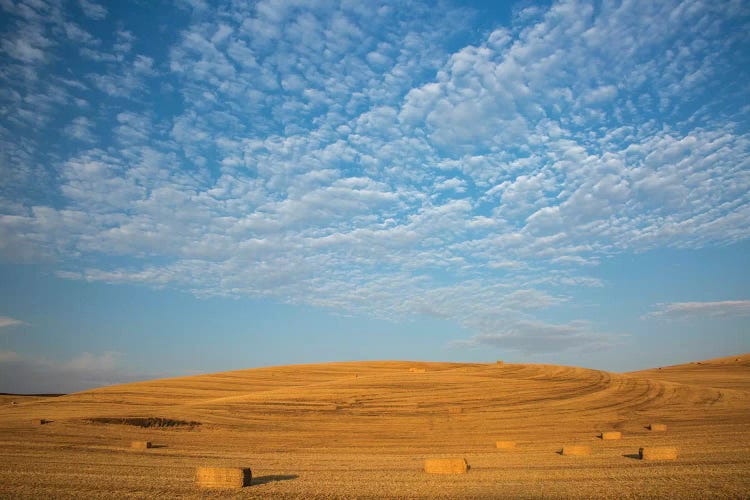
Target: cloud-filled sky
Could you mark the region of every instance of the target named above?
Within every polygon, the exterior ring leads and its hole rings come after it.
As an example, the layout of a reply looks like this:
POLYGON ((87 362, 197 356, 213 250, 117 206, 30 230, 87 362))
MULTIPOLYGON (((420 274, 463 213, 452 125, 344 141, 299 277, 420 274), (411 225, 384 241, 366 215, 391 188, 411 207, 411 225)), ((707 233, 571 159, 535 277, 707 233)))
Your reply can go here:
POLYGON ((131 379, 278 364, 356 359, 420 359, 541 361, 625 370, 750 351, 750 7, 743 1, 520 2, 499 7, 494 2, 204 1, 98 3, 92 0, 0 0, 0 391, 66 391, 131 379))

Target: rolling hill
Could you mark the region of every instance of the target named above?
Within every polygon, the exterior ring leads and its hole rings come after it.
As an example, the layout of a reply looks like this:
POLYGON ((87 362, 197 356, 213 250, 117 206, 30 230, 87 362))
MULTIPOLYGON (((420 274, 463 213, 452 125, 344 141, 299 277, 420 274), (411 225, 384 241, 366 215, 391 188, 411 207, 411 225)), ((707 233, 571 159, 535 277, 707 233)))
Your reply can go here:
POLYGON ((626 374, 548 365, 393 362, 358 362, 264 368, 126 384, 52 398, 16 398, 0 407, 0 496, 22 497, 59 496, 197 497, 204 494, 192 484, 196 465, 252 466, 255 478, 253 486, 230 493, 244 497, 397 497, 682 496, 687 497, 742 496, 750 492, 750 354, 626 374), (468 475, 446 477, 425 475, 420 468, 425 458, 464 456, 472 467, 468 475), (677 446, 680 458, 667 462, 645 462, 635 458, 640 446, 677 446), (593 453, 585 458, 559 455, 563 444, 590 444, 593 453), (128 449, 130 440, 152 440, 158 447, 141 453, 128 449), (621 441, 603 441, 597 436, 608 429, 623 432, 621 441), (495 440, 516 441, 515 451, 496 450, 495 440), (652 422, 666 423, 669 431, 655 434, 645 427, 652 422))

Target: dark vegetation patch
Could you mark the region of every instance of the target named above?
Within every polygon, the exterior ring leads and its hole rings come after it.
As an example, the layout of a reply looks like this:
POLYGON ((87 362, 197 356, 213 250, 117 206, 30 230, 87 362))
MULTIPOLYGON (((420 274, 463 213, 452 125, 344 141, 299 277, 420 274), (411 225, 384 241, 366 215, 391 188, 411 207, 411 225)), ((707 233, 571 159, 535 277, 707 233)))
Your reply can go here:
POLYGON ((105 424, 131 425, 146 428, 158 428, 193 427, 200 426, 202 423, 195 421, 188 421, 156 417, 98 417, 87 419, 87 422, 105 424))

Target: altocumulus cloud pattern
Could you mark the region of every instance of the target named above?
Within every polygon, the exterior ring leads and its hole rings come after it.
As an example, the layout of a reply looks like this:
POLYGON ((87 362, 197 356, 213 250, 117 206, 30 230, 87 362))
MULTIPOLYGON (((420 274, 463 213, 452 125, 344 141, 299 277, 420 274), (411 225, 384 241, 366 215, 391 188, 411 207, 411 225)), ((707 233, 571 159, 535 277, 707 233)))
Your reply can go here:
POLYGON ((517 8, 505 22, 477 32, 475 12, 446 2, 211 2, 184 0, 172 5, 99 5, 87 0, 1 0, 0 255, 4 261, 54 261, 60 278, 186 289, 199 296, 249 296, 391 318, 422 314, 452 319, 476 334, 468 343, 535 349, 595 348, 616 341, 583 320, 548 324, 537 311, 567 301, 571 290, 602 285, 589 271, 608 256, 663 247, 695 248, 736 242, 750 237, 750 91, 750 9, 745 1, 695 1, 557 2, 544 7, 517 8))

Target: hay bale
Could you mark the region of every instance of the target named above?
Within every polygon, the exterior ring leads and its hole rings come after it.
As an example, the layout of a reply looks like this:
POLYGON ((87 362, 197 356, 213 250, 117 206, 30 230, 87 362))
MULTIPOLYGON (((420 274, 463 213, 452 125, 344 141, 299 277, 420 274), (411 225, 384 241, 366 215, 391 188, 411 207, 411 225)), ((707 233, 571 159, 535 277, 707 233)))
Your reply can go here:
POLYGON ((649 424, 649 429, 652 431, 656 431, 663 432, 667 430, 667 425, 665 424, 656 423, 653 423, 649 424))
POLYGON ((152 443, 149 441, 132 441, 130 445, 131 449, 136 449, 140 450, 153 448, 152 447, 152 443))
POLYGON ((425 373, 426 370, 423 368, 419 368, 413 367, 408 370, 412 373, 425 373))
POLYGON ((639 455, 640 459, 645 460, 673 460, 677 459, 677 449, 673 447, 649 447, 645 448, 639 448, 639 455))
POLYGON ((425 460, 424 471, 431 474, 462 474, 467 473, 469 467, 467 461, 463 458, 446 458, 442 459, 429 459, 425 460))
POLYGON ((252 473, 250 468, 229 467, 198 467, 196 471, 196 486, 204 488, 240 488, 251 485, 252 473))
POLYGON ((619 440, 623 437, 620 431, 607 431, 601 433, 601 439, 604 440, 619 440))
POLYGON ((496 448, 499 449, 515 449, 516 445, 516 442, 512 441, 496 441, 496 448))
POLYGON ((563 446, 562 451, 562 455, 571 456, 586 456, 591 454, 591 447, 586 445, 566 445, 568 446, 563 446))
POLYGON ((497 366, 502 366, 504 365, 504 361, 500 360, 497 360, 496 363, 497 366))
POLYGON ((449 414, 461 414, 463 410, 461 407, 449 407, 448 410, 449 414))

